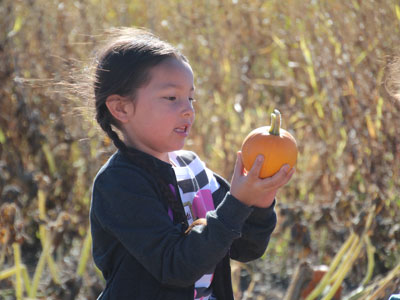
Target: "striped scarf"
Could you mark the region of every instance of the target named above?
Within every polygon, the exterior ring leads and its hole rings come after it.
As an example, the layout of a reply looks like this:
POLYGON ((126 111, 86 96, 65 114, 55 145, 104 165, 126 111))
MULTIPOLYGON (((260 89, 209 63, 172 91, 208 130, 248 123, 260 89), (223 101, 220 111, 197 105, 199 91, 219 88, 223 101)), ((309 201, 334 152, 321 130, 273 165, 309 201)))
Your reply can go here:
MULTIPOLYGON (((199 218, 205 218, 207 211, 214 210, 214 206, 213 202, 212 193, 216 191, 219 187, 219 185, 211 170, 207 169, 205 165, 198 157, 195 153, 189 151, 181 150, 169 153, 170 160, 174 166, 173 168, 176 176, 178 187, 189 225, 199 218)), ((213 273, 203 275, 195 284, 195 288, 194 299, 210 300, 214 299, 212 295, 211 283, 213 278, 213 273)))

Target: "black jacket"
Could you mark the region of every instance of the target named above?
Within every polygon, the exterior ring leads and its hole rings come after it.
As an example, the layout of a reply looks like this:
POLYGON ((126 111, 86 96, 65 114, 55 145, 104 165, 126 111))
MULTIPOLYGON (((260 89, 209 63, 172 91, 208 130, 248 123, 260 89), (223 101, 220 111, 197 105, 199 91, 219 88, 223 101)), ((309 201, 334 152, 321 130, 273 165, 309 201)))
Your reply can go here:
MULTIPOLYGON (((183 235, 181 225, 174 225, 167 212, 168 208, 161 200, 163 196, 153 177, 145 170, 133 164, 127 156, 118 150, 99 171, 94 181, 90 214, 94 261, 103 274, 106 281, 106 287, 99 299, 194 300, 194 282, 209 271, 214 269, 213 290, 218 300, 233 299, 230 271, 230 258, 244 262, 258 258, 265 252, 270 236, 276 225, 276 216, 273 205, 269 208, 254 208, 244 205, 229 193, 229 185, 221 176, 215 175, 221 187, 212 194, 216 209, 207 214, 207 226, 197 226, 187 236, 183 235)), ((177 188, 175 174, 171 165, 140 151, 134 150, 144 158, 150 160, 159 175, 177 188)))

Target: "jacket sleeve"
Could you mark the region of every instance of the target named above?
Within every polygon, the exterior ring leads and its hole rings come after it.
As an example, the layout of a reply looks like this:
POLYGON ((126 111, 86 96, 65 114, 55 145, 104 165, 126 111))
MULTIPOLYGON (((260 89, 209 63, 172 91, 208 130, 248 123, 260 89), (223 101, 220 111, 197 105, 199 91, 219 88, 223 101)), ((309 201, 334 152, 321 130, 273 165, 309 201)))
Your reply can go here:
MULTIPOLYGON (((277 221, 276 213, 274 209, 275 205, 275 199, 273 203, 269 208, 260 208, 254 207, 252 212, 246 220, 242 228, 240 238, 236 239, 231 246, 230 251, 230 257, 235 260, 246 262, 259 258, 265 253, 272 233, 275 228, 277 221)), ((229 193, 230 187, 229 183, 223 178, 217 174, 213 173, 221 187, 213 194, 215 205, 218 205, 223 198, 229 193)))
POLYGON ((162 284, 173 286, 190 286, 204 274, 213 270, 217 264, 225 256, 234 240, 240 236, 243 224, 253 209, 244 205, 228 193, 215 210, 207 214, 207 226, 196 226, 187 236, 183 235, 179 225, 174 225, 169 216, 165 207, 154 190, 150 181, 138 171, 130 168, 114 167, 106 170, 96 178, 93 186, 92 205, 92 212, 104 230, 118 240, 130 254, 150 272, 162 284))

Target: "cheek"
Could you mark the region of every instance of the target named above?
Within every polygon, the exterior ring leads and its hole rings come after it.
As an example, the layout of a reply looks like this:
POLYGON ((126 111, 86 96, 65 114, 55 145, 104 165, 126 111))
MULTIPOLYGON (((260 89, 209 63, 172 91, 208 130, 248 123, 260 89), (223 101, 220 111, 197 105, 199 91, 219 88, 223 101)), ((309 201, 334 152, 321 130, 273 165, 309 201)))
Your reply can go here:
POLYGON ((168 119, 171 122, 176 121, 180 116, 180 114, 182 110, 182 106, 177 103, 171 103, 171 105, 169 105, 159 110, 159 116, 167 122, 168 119))

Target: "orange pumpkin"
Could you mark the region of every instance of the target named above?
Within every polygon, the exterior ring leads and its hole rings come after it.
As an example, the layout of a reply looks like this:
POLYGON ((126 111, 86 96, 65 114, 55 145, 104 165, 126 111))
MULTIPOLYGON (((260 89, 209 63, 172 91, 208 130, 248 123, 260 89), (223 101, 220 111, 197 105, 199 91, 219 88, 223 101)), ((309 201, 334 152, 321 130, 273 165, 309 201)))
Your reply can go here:
POLYGON ((275 174, 284 164, 289 164, 291 168, 296 165, 298 151, 296 141, 292 135, 284 129, 280 128, 281 124, 281 115, 279 111, 275 109, 271 116, 271 126, 260 127, 250 132, 243 142, 241 151, 243 163, 246 170, 250 170, 255 161, 256 157, 261 153, 264 157, 264 162, 260 173, 260 177, 263 178, 269 177, 275 174))

